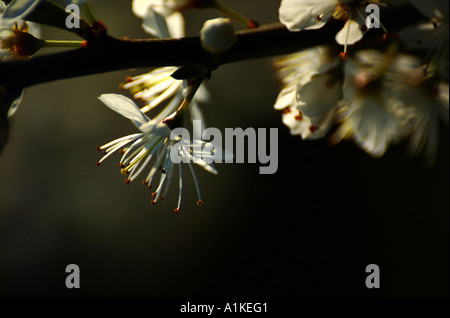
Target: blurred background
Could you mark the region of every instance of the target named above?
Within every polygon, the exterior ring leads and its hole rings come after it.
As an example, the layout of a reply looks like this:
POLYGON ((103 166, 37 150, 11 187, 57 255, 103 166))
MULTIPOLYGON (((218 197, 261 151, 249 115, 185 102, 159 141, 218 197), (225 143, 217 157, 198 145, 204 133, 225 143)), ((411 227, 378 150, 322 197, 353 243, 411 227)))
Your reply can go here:
MULTIPOLYGON (((213 101, 202 106, 208 124, 222 130, 226 127, 279 128, 279 169, 275 175, 259 175, 258 164, 218 164, 219 175, 215 176, 197 168, 205 204, 197 208, 195 189, 187 169, 182 209, 178 216, 171 213, 176 205, 177 190, 174 186, 164 203, 152 207, 150 192, 137 181, 127 186, 117 166, 119 155, 113 156, 98 168, 95 164, 101 156, 95 147, 135 131, 130 122, 103 105, 96 97, 103 93, 120 93, 118 86, 127 76, 140 74, 147 70, 122 71, 55 82, 29 88, 12 123, 11 139, 0 158, 2 168, 0 181, 0 297, 235 297, 449 297, 449 213, 448 127, 442 125, 439 152, 436 163, 427 168, 420 158, 408 158, 405 145, 392 146, 382 159, 373 159, 349 141, 333 147, 325 140, 309 142, 290 135, 288 128, 281 123, 281 114, 272 108, 280 87, 273 74, 272 59, 259 59, 219 67, 207 84, 213 101), (81 272, 81 289, 69 290, 65 285, 67 264, 78 264, 81 272), (369 290, 365 286, 367 264, 377 264, 381 271, 381 289, 369 290)), ((118 37, 145 38, 140 19, 133 16, 130 1, 93 1, 94 10, 108 28, 110 34, 118 37)), ((263 24, 277 21, 278 0, 223 0, 229 5, 263 24)), ((193 10, 185 14, 188 35, 198 35, 204 19, 218 17, 218 12, 193 10)), ((49 39, 71 39, 70 35, 44 26, 43 37, 49 39)))

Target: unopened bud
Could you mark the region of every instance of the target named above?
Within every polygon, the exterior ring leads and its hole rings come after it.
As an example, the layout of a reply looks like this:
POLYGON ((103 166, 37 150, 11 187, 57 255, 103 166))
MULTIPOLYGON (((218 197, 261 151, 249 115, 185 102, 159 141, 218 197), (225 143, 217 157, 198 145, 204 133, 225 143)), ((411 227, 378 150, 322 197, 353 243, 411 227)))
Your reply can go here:
POLYGON ((234 28, 229 18, 216 18, 205 22, 201 31, 201 39, 202 47, 209 52, 216 54, 222 53, 231 47, 236 43, 237 39, 234 28))

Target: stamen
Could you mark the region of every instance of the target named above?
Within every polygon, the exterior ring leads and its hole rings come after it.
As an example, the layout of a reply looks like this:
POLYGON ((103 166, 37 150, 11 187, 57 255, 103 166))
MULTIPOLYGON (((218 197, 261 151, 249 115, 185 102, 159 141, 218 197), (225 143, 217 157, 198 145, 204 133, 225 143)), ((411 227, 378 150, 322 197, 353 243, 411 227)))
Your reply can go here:
MULTIPOLYGON (((198 197, 198 201, 201 201, 201 194, 199 184, 193 167, 190 160, 189 162, 188 160, 188 164, 193 178, 194 182, 198 197)), ((184 147, 183 150, 185 153, 184 147)))
POLYGON ((179 187, 178 200, 177 209, 176 207, 175 211, 179 211, 181 205, 182 193, 183 187, 182 176, 183 178, 182 171, 182 164, 180 163, 178 164, 179 168, 179 187))

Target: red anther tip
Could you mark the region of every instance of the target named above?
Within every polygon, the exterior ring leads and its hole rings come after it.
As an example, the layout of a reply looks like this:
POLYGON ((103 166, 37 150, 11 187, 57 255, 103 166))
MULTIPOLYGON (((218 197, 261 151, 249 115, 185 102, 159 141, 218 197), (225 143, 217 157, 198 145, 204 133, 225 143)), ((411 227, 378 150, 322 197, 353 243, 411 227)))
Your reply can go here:
POLYGON ((156 192, 153 192, 152 195, 152 197, 156 197, 157 193, 156 195, 156 192))
POLYGON ((99 147, 97 147, 96 150, 99 151, 102 149, 99 147))
POLYGON ((389 36, 388 33, 384 33, 382 39, 383 37, 384 42, 385 41, 387 40, 389 36))
POLYGON ((319 127, 311 125, 309 128, 309 129, 311 132, 312 133, 313 133, 319 129, 319 127))
POLYGON ((80 47, 83 48, 87 48, 88 46, 88 42, 89 41, 86 40, 82 41, 82 42, 80 47))
POLYGON ((181 211, 177 208, 175 210, 174 208, 174 213, 177 214, 181 211))
POLYGON ((128 82, 128 83, 133 81, 133 78, 131 76, 127 76, 126 78, 126 82, 128 82))
POLYGON ((298 114, 300 115, 296 115, 295 118, 294 116, 295 120, 299 121, 303 120, 303 115, 302 114, 298 114))
POLYGON ((124 168, 124 165, 121 163, 120 163, 117 165, 121 168, 124 168))
POLYGON ((203 205, 203 201, 202 200, 198 200, 197 202, 197 206, 199 206, 203 205))
POLYGON ((126 180, 125 178, 125 183, 128 184, 132 183, 131 182, 131 180, 127 178, 126 180))
POLYGON ((99 162, 97 162, 96 165, 99 166, 102 164, 99 162))
POLYGON ((119 152, 120 154, 124 154, 125 152, 124 148, 123 150, 122 148, 119 152))
POLYGON ((259 23, 257 21, 250 19, 248 19, 247 25, 248 29, 249 27, 250 29, 259 27, 259 23))
POLYGON ((348 52, 341 52, 340 55, 340 59, 344 61, 346 61, 348 58, 348 52))
POLYGON ((156 200, 152 200, 151 203, 152 205, 156 205, 157 201, 156 203, 156 200))

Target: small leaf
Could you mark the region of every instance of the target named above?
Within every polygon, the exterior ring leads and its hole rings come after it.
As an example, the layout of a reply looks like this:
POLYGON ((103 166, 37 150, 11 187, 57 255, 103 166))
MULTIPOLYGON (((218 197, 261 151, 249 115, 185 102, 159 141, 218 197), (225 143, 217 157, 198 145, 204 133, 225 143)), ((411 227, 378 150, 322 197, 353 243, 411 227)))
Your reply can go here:
POLYGON ((174 78, 174 79, 181 80, 192 78, 200 77, 208 72, 208 70, 205 66, 201 65, 187 65, 189 66, 185 66, 181 67, 170 76, 174 78))

